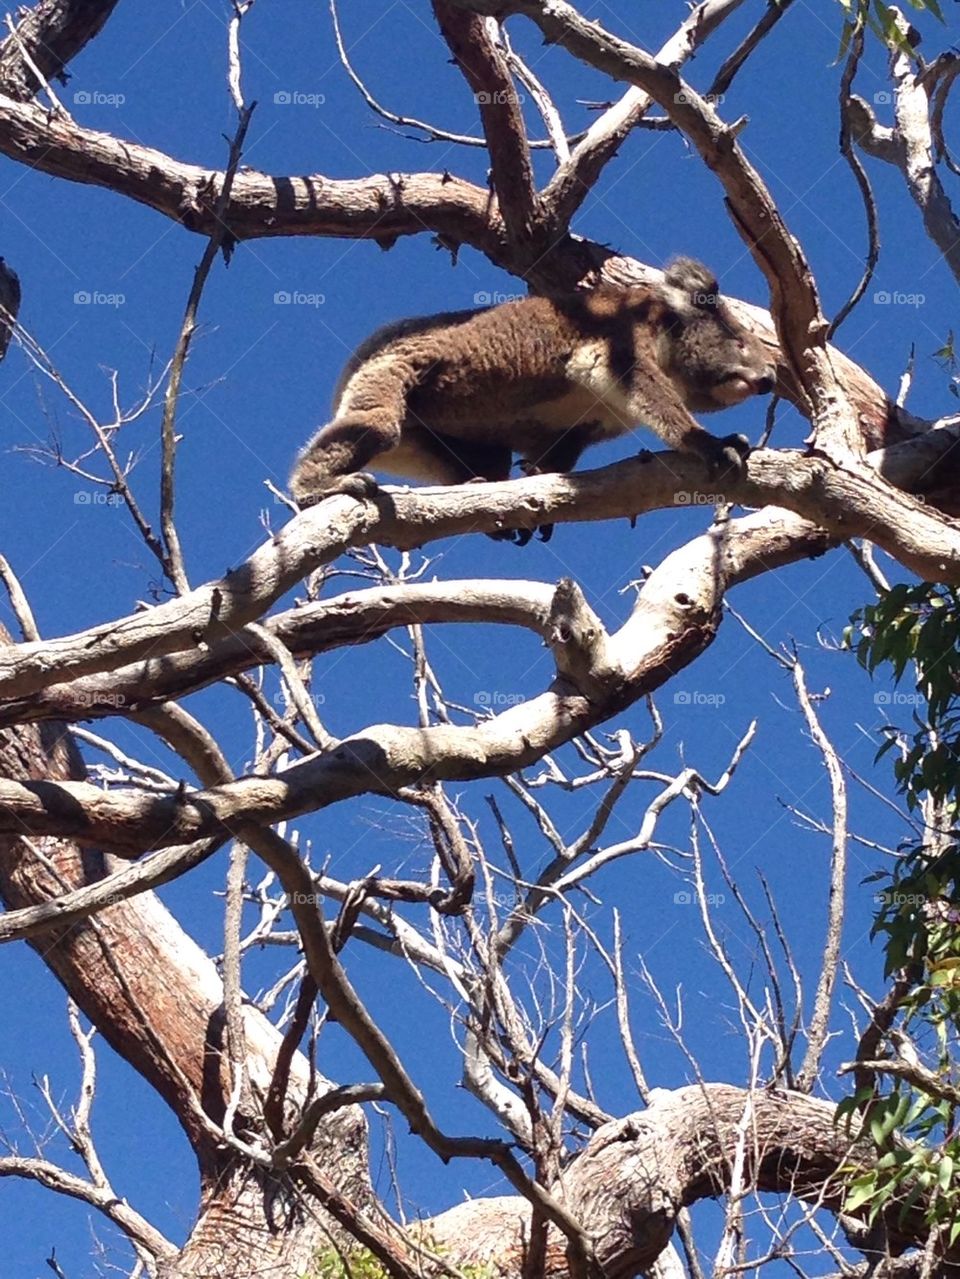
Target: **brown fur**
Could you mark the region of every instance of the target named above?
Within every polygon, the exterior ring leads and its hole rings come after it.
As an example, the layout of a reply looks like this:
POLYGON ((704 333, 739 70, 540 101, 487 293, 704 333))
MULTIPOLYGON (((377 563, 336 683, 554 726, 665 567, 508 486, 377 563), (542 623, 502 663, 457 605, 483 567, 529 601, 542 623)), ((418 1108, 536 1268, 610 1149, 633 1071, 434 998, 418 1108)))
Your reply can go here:
POLYGON ((333 420, 317 432, 297 459, 291 478, 292 495, 303 505, 316 500, 341 477, 371 464, 386 472, 439 484, 507 478, 515 453, 533 470, 570 471, 588 445, 625 434, 643 422, 672 448, 699 452, 717 469, 740 466, 749 446, 742 436, 719 439, 701 428, 690 413, 719 409, 772 389, 774 372, 760 343, 730 318, 708 269, 689 259, 678 259, 667 271, 663 286, 618 289, 607 286, 555 299, 532 297, 477 311, 452 312, 390 324, 365 341, 350 359, 337 387, 333 420))

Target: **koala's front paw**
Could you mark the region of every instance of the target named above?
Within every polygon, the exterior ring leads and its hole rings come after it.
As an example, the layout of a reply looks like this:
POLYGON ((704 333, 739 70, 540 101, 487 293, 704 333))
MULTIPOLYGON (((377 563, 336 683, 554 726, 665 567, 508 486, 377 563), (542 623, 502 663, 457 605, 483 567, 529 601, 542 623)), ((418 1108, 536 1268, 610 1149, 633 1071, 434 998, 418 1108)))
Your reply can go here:
POLYGON ((720 438, 712 437, 713 442, 708 460, 712 470, 718 476, 734 472, 738 477, 744 474, 746 460, 752 449, 750 441, 743 434, 733 434, 720 438))

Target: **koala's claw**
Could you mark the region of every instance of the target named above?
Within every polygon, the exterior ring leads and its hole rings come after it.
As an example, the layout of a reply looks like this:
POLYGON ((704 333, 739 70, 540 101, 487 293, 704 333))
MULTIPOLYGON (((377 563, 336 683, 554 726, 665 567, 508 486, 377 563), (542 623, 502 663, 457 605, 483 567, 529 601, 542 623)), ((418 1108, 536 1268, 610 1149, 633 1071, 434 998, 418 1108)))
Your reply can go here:
POLYGON ((716 440, 716 446, 711 462, 711 469, 718 475, 734 472, 740 477, 744 472, 746 460, 752 450, 751 444, 747 437, 741 434, 732 434, 716 440))
POLYGON ((523 529, 500 529, 487 534, 491 539, 499 541, 506 541, 518 546, 524 546, 528 544, 532 538, 533 534, 533 530, 523 529))
POLYGON ((526 546, 532 539, 535 531, 537 533, 540 541, 545 542, 549 541, 553 533, 554 525, 540 525, 536 530, 528 529, 503 529, 488 533, 487 536, 494 540, 501 541, 507 541, 519 547, 526 546))

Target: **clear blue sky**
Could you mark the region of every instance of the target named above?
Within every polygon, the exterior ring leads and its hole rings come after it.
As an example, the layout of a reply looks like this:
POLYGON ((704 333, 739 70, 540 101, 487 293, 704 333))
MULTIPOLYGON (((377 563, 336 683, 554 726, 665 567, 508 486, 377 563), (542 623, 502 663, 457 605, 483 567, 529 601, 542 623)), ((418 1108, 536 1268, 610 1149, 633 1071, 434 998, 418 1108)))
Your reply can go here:
MULTIPOLYGON (((293 238, 239 245, 228 270, 219 262, 208 287, 180 414, 179 521, 191 582, 199 583, 244 559, 262 539, 261 512, 282 521, 262 481, 283 483, 296 450, 326 415, 335 378, 349 350, 376 325, 403 315, 470 306, 479 293, 518 292, 518 283, 466 248, 456 266, 423 235, 384 252, 372 243, 293 238), (322 294, 318 306, 277 305, 276 293, 322 294)), ((107 415, 112 368, 129 404, 172 349, 202 241, 155 213, 96 188, 69 184, 2 162, 3 255, 21 275, 24 322, 82 398, 107 415), (77 294, 115 295, 116 305, 76 302, 77 294)), ((805 736, 786 676, 728 620, 711 651, 658 698, 668 731, 653 766, 675 772, 681 759, 715 777, 753 717, 760 733, 728 793, 705 810, 750 901, 765 918, 755 868, 767 875, 811 990, 823 931, 828 842, 798 828, 784 804, 828 814, 821 760, 805 736), (674 704, 675 691, 724 695, 723 705, 674 704)), ((68 455, 88 447, 84 424, 15 350, 0 371, 3 416, 1 549, 20 575, 44 635, 55 636, 131 611, 156 585, 156 567, 121 509, 77 500, 84 483, 17 450, 59 436, 68 455)), ((726 118, 751 117, 741 138, 810 257, 831 315, 859 277, 864 246, 863 213, 835 144, 839 6, 799 1, 734 86, 722 108, 726 118)), ((246 97, 258 99, 244 162, 271 173, 355 177, 386 170, 449 170, 484 182, 484 153, 398 137, 371 115, 338 63, 326 5, 261 0, 244 23, 246 97), (316 96, 316 106, 277 103, 281 93, 316 96)), ((77 59, 62 98, 81 123, 219 168, 234 121, 225 81, 225 3, 124 1, 102 35, 77 59)), ((682 251, 708 261, 727 292, 762 303, 766 286, 725 216, 718 184, 675 135, 643 132, 630 139, 578 215, 574 229, 655 265, 682 251)), ((837 746, 855 769, 869 774, 884 713, 852 659, 817 642, 836 638, 868 586, 842 550, 738 589, 732 602, 772 644, 797 640, 813 690, 832 689, 820 710, 837 746)), ((953 324, 955 292, 894 172, 869 164, 881 211, 884 252, 874 289, 924 295, 918 306, 863 304, 843 328, 839 344, 889 389, 916 344, 915 412, 930 416, 952 410, 947 375, 932 358, 953 324)), ((591 887, 624 911, 629 963, 641 952, 667 993, 683 983, 687 1038, 707 1078, 744 1082, 745 1057, 728 989, 719 983, 691 909, 674 903, 680 879, 649 855, 611 867, 591 887)), ((432 571, 441 577, 575 577, 605 621, 615 626, 631 606, 626 584, 706 525, 710 512, 700 508, 587 527, 559 526, 551 543, 518 550, 477 535, 432 545, 432 571)), ((186 1237, 196 1204, 196 1171, 176 1123, 137 1078, 102 1045, 95 1133, 114 1187, 175 1240, 186 1237)), ((422 4, 351 0, 341 18, 356 67, 384 104, 455 131, 477 131, 476 108, 422 4)), ((460 1073, 444 1015, 419 992, 406 968, 351 947, 352 972, 451 1131, 491 1131, 486 1113, 455 1087, 460 1073)), ((79 1081, 60 989, 25 944, 4 949, 0 1012, 8 1086, 34 1105, 33 1075, 50 1074, 54 1095, 72 1101, 79 1081)), ((0 1270, 19 1279, 39 1277, 52 1244, 69 1279, 93 1275, 92 1236, 116 1240, 87 1207, 10 1180, 0 1182, 0 1270)), ((422 873, 427 855, 399 809, 377 799, 349 804, 302 823, 302 834, 344 879, 380 863, 401 873, 422 873)), ((316 674, 329 728, 342 735, 389 716, 414 723, 407 668, 386 642, 319 659, 316 674)), ((488 629, 437 635, 430 652, 452 700, 470 703, 481 688, 529 695, 550 679, 550 660, 531 638, 488 629)), ((612 86, 516 22, 513 37, 554 92, 570 132, 594 118, 578 100, 609 100, 612 86)), ((495 1186, 486 1167, 450 1167, 403 1142, 400 1179, 411 1203, 430 1213, 495 1186)), ((222 947, 222 859, 163 892, 183 925, 211 952, 222 947)), ((588 15, 653 50, 686 15, 685 3, 619 0, 589 7, 588 15)), ((879 984, 880 955, 867 944, 871 859, 853 847, 845 955, 868 988, 879 984)), ((591 1032, 593 1078, 601 1105, 618 1114, 636 1106, 608 1009, 591 1032)), ((653 1085, 674 1087, 690 1077, 636 981, 636 1038, 653 1085)), ((192 701, 241 769, 250 751, 249 717, 238 694, 217 693, 192 701)), ((494 850, 482 796, 493 791, 515 819, 520 862, 533 875, 547 852, 537 831, 494 781, 461 790, 494 850)), ((128 446, 144 453, 135 484, 146 509, 156 513, 157 413, 129 428, 128 446)), ((687 71, 699 89, 763 8, 750 2, 687 71)), ((742 972, 756 971, 754 939, 728 897, 717 919, 742 972)), ((324 1038, 321 1068, 344 1083, 370 1074, 335 1030, 324 1038)), ((887 810, 856 795, 853 827, 892 844, 904 834, 887 810)), ((561 830, 582 830, 593 795, 549 799, 561 830)), ((753 402, 710 424, 759 437, 764 406, 753 402)), ((611 826, 613 839, 632 833, 651 792, 638 785, 611 826)), ((251 962, 247 987, 267 986, 291 955, 275 952, 251 962)), ((886 88, 882 55, 873 49, 859 80, 867 98, 886 88)), ((155 745, 116 723, 115 739, 180 772, 155 745)), ((797 446, 807 424, 785 408, 773 443, 797 446)), ((686 848, 686 816, 675 808, 658 834, 686 848)), ((581 988, 604 1005, 610 989, 591 963, 581 988)), ((588 466, 626 456, 647 437, 591 453, 588 466)), ((620 721, 642 737, 647 713, 638 706, 620 721)), ((0 1125, 30 1153, 9 1106, 0 1125)), ((590 907, 591 918, 609 938, 609 912, 590 907)), ((947 43, 934 22, 926 23, 933 53, 947 43)), ((60 1141, 49 1154, 76 1168, 60 1141)), ((849 1055, 849 1039, 829 1061, 849 1055)))

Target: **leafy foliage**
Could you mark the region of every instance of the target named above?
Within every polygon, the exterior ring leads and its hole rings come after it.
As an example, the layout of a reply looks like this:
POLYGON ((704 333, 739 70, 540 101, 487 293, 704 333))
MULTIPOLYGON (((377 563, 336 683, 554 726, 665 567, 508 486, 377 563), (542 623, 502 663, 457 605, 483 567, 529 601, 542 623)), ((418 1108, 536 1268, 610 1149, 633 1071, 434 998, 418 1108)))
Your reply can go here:
POLYGON ((898 1004, 902 1030, 889 1032, 900 1065, 908 1068, 883 1094, 880 1080, 840 1104, 838 1120, 864 1114, 867 1130, 881 1153, 877 1165, 854 1176, 848 1187, 847 1211, 868 1207, 870 1220, 892 1202, 899 1202, 902 1216, 923 1197, 929 1222, 943 1227, 948 1247, 960 1239, 960 1127, 957 1110, 957 1033, 960 1028, 960 846, 956 822, 960 801, 960 599, 955 589, 937 584, 897 585, 855 616, 846 638, 867 671, 889 670, 899 691, 909 674, 915 692, 887 696, 887 705, 912 707, 910 730, 888 725, 877 758, 891 755, 895 780, 911 811, 921 817, 921 840, 904 847, 893 870, 870 877, 881 882, 873 933, 885 937, 886 976, 902 978, 904 993, 898 1004), (915 1060, 914 1043, 922 1048, 930 1066, 915 1060), (900 1051, 897 1036, 910 1047, 900 1051))
MULTIPOLYGON (((841 40, 840 58, 844 56, 854 31, 860 23, 864 24, 889 48, 912 54, 912 48, 898 23, 902 21, 897 9, 880 0, 837 0, 846 15, 841 40)), ((945 22, 940 0, 907 0, 913 11, 930 13, 941 22, 945 22)))
MULTIPOLYGON (((326 1249, 316 1255, 313 1267, 305 1279, 390 1279, 389 1273, 381 1261, 367 1248, 357 1247, 346 1253, 334 1248, 326 1249)), ((445 1275, 460 1275, 464 1279, 494 1279, 498 1272, 495 1267, 479 1264, 469 1264, 452 1269, 437 1265, 435 1258, 441 1258, 447 1249, 426 1235, 417 1240, 418 1248, 422 1249, 422 1272, 425 1278, 436 1276, 440 1279, 445 1275), (435 1261, 430 1260, 431 1253, 435 1261)))

